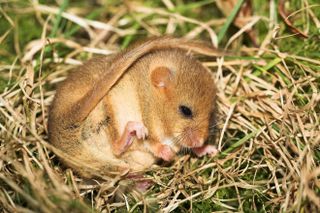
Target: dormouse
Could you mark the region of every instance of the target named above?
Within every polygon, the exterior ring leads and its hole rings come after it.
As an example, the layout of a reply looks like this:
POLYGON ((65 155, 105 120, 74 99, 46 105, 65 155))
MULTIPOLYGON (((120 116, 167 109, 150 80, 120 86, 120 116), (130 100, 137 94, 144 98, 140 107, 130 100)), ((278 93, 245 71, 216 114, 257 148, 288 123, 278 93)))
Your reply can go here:
MULTIPOLYGON (((214 146, 205 143, 209 135, 209 130, 213 122, 215 110, 216 88, 211 72, 189 54, 189 51, 211 56, 218 56, 217 51, 200 42, 189 41, 182 39, 161 36, 136 45, 113 56, 93 58, 72 71, 64 82, 59 85, 49 113, 49 139, 52 144, 77 161, 99 172, 117 172, 140 171, 151 166, 158 157, 167 161, 172 160, 180 149, 191 149, 196 155, 215 154, 217 151, 214 146)), ((90 176, 78 165, 65 161, 83 176, 90 176)))

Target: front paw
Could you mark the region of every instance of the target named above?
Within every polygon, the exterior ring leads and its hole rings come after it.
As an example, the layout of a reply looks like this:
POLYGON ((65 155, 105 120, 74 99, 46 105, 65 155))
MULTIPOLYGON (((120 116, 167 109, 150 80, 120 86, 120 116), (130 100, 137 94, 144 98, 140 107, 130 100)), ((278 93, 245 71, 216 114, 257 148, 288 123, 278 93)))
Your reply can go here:
POLYGON ((134 139, 134 137, 137 137, 139 139, 145 139, 148 135, 148 131, 147 129, 142 122, 129 121, 126 125, 125 129, 120 139, 114 143, 113 144, 113 153, 117 156, 119 156, 128 149, 131 145, 134 139))
POLYGON ((145 139, 148 135, 148 131, 147 129, 142 122, 129 121, 126 126, 126 131, 128 131, 129 132, 131 136, 135 136, 139 139, 145 139))
POLYGON ((210 155, 212 157, 218 154, 218 152, 217 148, 213 145, 203 145, 205 146, 194 148, 192 148, 193 152, 199 157, 201 157, 205 155, 210 155))

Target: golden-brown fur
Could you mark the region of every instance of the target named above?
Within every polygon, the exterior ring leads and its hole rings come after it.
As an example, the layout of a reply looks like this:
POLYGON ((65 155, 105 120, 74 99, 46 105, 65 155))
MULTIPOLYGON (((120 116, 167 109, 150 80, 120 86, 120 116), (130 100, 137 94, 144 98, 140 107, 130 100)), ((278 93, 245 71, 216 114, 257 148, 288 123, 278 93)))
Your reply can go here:
MULTIPOLYGON (((195 147, 204 144, 194 144, 192 137, 207 139, 210 117, 214 108, 215 90, 214 83, 210 72, 194 59, 181 50, 191 50, 209 55, 216 55, 216 51, 207 47, 202 44, 178 39, 164 37, 151 40, 108 58, 103 57, 92 59, 72 72, 58 89, 49 114, 49 141, 77 161, 84 163, 93 169, 108 173, 114 171, 125 172, 130 169, 134 171, 142 170, 151 166, 154 162, 158 147, 168 138, 177 138, 176 144, 170 144, 174 152, 177 146, 195 147), (123 133, 126 123, 133 120, 141 122, 148 128, 149 134, 147 140, 135 140, 128 150, 120 156, 115 156, 112 150, 114 145, 123 133), (170 82, 164 90, 154 87, 151 82, 151 72, 161 66, 167 67, 173 74, 170 82), (178 108, 182 103, 193 108, 196 116, 192 119, 184 119, 179 113, 178 108), (183 140, 178 139, 183 136, 183 140)), ((82 169, 83 165, 68 163, 84 176, 88 176, 82 169)))

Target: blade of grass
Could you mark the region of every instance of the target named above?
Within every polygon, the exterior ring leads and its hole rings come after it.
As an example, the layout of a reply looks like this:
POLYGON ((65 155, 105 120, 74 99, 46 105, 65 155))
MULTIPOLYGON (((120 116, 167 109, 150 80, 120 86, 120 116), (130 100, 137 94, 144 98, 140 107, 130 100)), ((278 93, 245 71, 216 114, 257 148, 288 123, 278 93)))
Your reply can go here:
MULTIPOLYGON (((124 39, 124 40, 121 45, 121 49, 123 49, 127 47, 130 43, 132 40, 134 36, 133 34, 129 34, 131 35, 127 35, 124 39)), ((136 21, 132 27, 134 30, 137 30, 140 26, 141 25, 137 22, 136 21)))
POLYGON ((54 22, 54 25, 52 31, 50 35, 50 37, 55 37, 59 27, 60 21, 61 23, 62 16, 62 12, 66 10, 65 9, 68 7, 69 1, 70 0, 64 0, 61 5, 59 11, 59 13, 58 13, 54 22))
MULTIPOLYGON (((101 15, 101 11, 102 12, 106 9, 104 8, 99 8, 95 10, 94 10, 91 12, 86 16, 84 17, 87 19, 91 19, 89 20, 93 19, 93 20, 100 15, 101 15)), ((69 30, 65 32, 64 31, 65 38, 69 38, 70 37, 79 30, 82 28, 78 25, 77 25, 75 26, 74 26, 69 30)))
POLYGON ((234 19, 238 12, 241 7, 242 3, 243 5, 244 0, 238 0, 238 1, 233 9, 231 13, 227 18, 227 19, 225 23, 221 29, 218 35, 218 42, 219 44, 225 35, 227 30, 234 19))
POLYGON ((227 60, 237 60, 235 59, 242 60, 249 60, 249 61, 251 60, 258 61, 262 59, 257 57, 251 56, 225 56, 223 57, 227 60))
POLYGON ((268 70, 283 60, 280 58, 276 58, 274 59, 268 63, 268 64, 263 67, 263 69, 267 71, 268 70))
POLYGON ((260 71, 263 73, 265 73, 270 69, 276 65, 283 60, 280 58, 275 58, 266 65, 262 67, 261 67, 257 65, 252 65, 258 70, 256 70, 252 73, 257 76, 259 76, 261 74, 260 71))
POLYGON ((241 139, 235 143, 233 144, 228 148, 224 151, 219 154, 219 157, 224 156, 225 156, 232 151, 243 144, 247 141, 252 138, 257 134, 259 130, 256 130, 252 132, 241 139))

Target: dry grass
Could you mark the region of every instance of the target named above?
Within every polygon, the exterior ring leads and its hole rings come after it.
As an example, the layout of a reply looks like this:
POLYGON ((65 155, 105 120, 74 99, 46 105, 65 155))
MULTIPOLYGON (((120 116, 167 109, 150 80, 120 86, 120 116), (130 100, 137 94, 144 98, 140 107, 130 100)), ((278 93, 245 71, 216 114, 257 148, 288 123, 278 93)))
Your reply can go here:
POLYGON ((161 211, 168 212, 175 210, 179 212, 191 211, 198 212, 221 211, 258 212, 315 212, 320 210, 320 105, 320 83, 319 6, 310 0, 294 0, 284 6, 291 13, 290 18, 309 38, 305 39, 298 37, 279 19, 275 1, 255 1, 252 8, 254 15, 243 17, 238 28, 231 25, 221 41, 218 32, 225 26, 226 20, 213 1, 201 1, 197 3, 168 0, 147 2, 134 2, 122 4, 116 2, 90 4, 85 1, 67 5, 68 0, 42 4, 35 1, 20 1, 2 0, 0 4, 0 187, 0 211, 5 212, 83 212, 116 210, 120 212, 161 211), (56 85, 64 79, 68 71, 85 60, 99 54, 109 54, 149 35, 171 34, 210 41, 221 48, 227 47, 235 56, 215 59, 207 58, 201 61, 215 73, 219 94, 219 114, 216 143, 221 150, 219 157, 198 159, 186 155, 170 166, 155 167, 146 172, 146 177, 155 183, 143 196, 137 192, 125 193, 120 189, 126 180, 119 181, 83 180, 68 169, 63 168, 47 140, 47 129, 46 125, 48 108, 53 98, 56 85), (253 28, 248 35, 245 31, 253 28))

